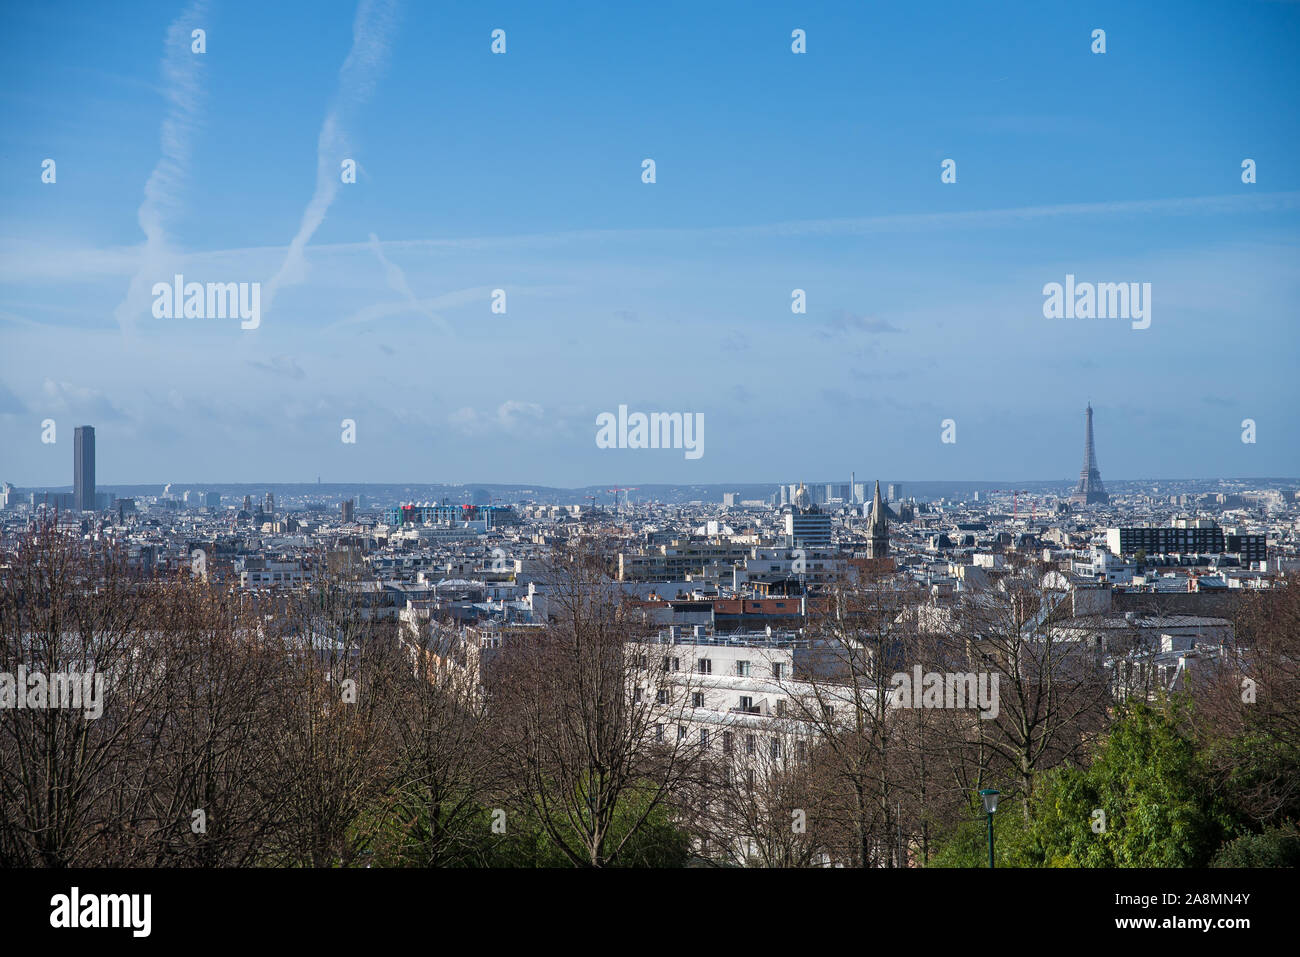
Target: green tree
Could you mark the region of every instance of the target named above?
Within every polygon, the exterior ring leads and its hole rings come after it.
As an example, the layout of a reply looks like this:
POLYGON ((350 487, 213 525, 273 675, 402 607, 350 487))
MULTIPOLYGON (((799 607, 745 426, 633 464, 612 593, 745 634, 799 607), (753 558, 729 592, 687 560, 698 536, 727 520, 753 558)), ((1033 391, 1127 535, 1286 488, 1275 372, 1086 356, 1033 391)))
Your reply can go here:
MULTIPOLYGON (((1161 711, 1139 704, 1121 714, 1087 769, 1065 766, 1039 776, 1029 806, 1028 822, 1024 822, 1019 803, 1004 802, 995 818, 997 866, 1102 867, 1205 867, 1229 830, 1230 820, 1215 797, 1207 765, 1193 742, 1179 731, 1178 710, 1161 711)), ((931 866, 980 867, 988 858, 983 815, 957 827, 935 856, 931 866)))
POLYGON ((1287 827, 1271 828, 1262 833, 1244 835, 1224 844, 1215 856, 1211 866, 1223 867, 1291 868, 1300 867, 1300 830, 1293 824, 1287 827))
POLYGON ((1063 768, 1051 773, 1033 807, 1033 831, 1048 866, 1117 867, 1174 867, 1205 866, 1224 836, 1228 821, 1212 796, 1203 759, 1192 742, 1180 733, 1174 715, 1139 704, 1121 715, 1087 770, 1063 768))
MULTIPOLYGON (((647 797, 625 794, 613 813, 609 837, 621 845, 621 852, 606 866, 671 868, 685 866, 692 848, 689 835, 671 820, 668 809, 662 805, 646 808, 647 797)), ((504 818, 498 818, 504 825, 504 833, 493 831, 493 809, 483 808, 478 853, 475 865, 493 867, 571 867, 575 865, 565 847, 555 840, 538 815, 516 810, 505 811, 504 818)), ((580 839, 575 828, 571 833, 562 833, 563 841, 570 842, 580 839)))
MULTIPOLYGON (((1026 823, 1023 808, 1018 800, 1000 802, 994 823, 995 867, 1040 867, 1043 861, 1041 850, 1036 843, 1030 825, 1026 823)), ((973 868, 986 867, 988 860, 988 843, 987 819, 980 810, 977 816, 958 825, 927 866, 945 868, 973 868)))

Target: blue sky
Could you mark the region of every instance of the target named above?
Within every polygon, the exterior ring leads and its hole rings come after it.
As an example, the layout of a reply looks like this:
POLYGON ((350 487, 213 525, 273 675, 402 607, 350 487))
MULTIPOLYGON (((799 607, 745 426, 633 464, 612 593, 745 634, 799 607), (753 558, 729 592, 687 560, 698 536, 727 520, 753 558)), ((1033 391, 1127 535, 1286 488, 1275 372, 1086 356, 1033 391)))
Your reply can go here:
POLYGON ((1093 402, 1103 478, 1300 475, 1300 404, 1297 400, 1300 192, 1296 58, 1300 3, 1064 3, 798 4, 754 3, 546 4, 208 2, 5 5, 0 19, 0 478, 26 485, 70 483, 73 426, 96 425, 101 484, 174 481, 525 482, 552 484, 824 480, 849 473, 921 479, 1040 479, 1078 475, 1084 403, 1093 402), (194 282, 261 282, 264 314, 256 331, 222 319, 154 319, 148 289, 179 271, 194 282), (1152 283, 1152 322, 1044 319, 1042 286, 1070 273, 1082 281, 1152 283), (595 417, 618 409, 704 413, 706 454, 595 447, 595 417), (338 183, 339 158, 357 160, 357 183, 338 183), (207 53, 190 52, 190 29, 206 30, 207 53), (807 314, 790 312, 792 289, 807 290, 807 314), (807 31, 807 54, 791 53, 792 29, 807 31), (492 29, 506 30, 507 53, 490 53, 492 29), (1241 183, 1242 159, 1256 160, 1258 183, 1241 183), (58 442, 40 443, 43 419, 57 421, 58 442), (342 419, 356 420, 356 444, 340 442, 342 419), (506 315, 489 310, 495 288, 507 290, 506 315), (1241 442, 1242 419, 1257 421, 1257 443, 1241 442), (957 443, 939 441, 945 418, 957 421, 957 443), (945 158, 957 162, 957 183, 940 183, 945 158), (656 160, 657 183, 640 181, 645 157, 656 160), (43 159, 56 160, 57 182, 41 183, 43 159), (1095 28, 1106 30, 1106 53, 1090 52, 1095 28))

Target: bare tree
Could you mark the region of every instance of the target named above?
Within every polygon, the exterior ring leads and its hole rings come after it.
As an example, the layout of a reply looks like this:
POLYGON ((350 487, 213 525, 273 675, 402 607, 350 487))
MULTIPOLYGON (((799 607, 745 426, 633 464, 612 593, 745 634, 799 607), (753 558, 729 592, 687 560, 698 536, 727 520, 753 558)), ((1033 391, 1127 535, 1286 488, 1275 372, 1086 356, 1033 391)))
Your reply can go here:
POLYGON ((666 809, 691 778, 699 752, 697 741, 677 730, 684 689, 675 688, 624 610, 621 595, 600 554, 585 550, 562 553, 552 571, 552 623, 536 636, 504 646, 489 681, 496 731, 515 809, 533 816, 563 855, 576 866, 600 867, 617 863, 654 812, 666 809))
POLYGON ((0 862, 8 866, 83 866, 103 862, 102 848, 130 838, 136 822, 111 818, 109 811, 118 788, 138 786, 132 745, 156 708, 161 690, 153 675, 146 635, 155 595, 129 576, 122 556, 100 545, 87 550, 48 524, 24 537, 0 579, 0 670, 12 678, 0 692, 10 698, 0 712, 0 862), (92 715, 89 700, 77 707, 63 707, 54 701, 66 691, 93 694, 102 686, 101 714, 92 715))
POLYGON ((380 851, 386 861, 434 867, 472 863, 482 845, 479 816, 483 800, 502 783, 497 753, 489 735, 488 699, 479 692, 477 671, 471 673, 429 650, 430 635, 409 634, 406 641, 408 669, 394 676, 388 687, 387 720, 394 748, 392 784, 383 798, 382 812, 389 822, 388 846, 380 851))
POLYGON ((1300 589, 1293 583, 1248 595, 1238 609, 1234 623, 1234 638, 1218 653, 1199 656, 1187 674, 1186 690, 1191 706, 1183 711, 1216 772, 1212 778, 1221 789, 1231 791, 1231 804, 1260 826, 1276 826, 1300 812, 1300 589))
POLYGON ((402 668, 394 626, 370 619, 364 589, 350 588, 348 578, 326 579, 300 595, 272 635, 287 666, 276 690, 276 734, 273 740, 276 785, 282 795, 285 824, 270 852, 277 863, 310 866, 351 866, 367 861, 382 822, 377 815, 367 814, 382 799, 394 772, 386 700, 395 670, 402 668))
MULTIPOLYGON (((1101 650, 1059 627, 1066 593, 1055 589, 1039 567, 1032 565, 999 581, 994 587, 977 590, 965 598, 948 621, 947 636, 963 645, 972 671, 986 670, 999 681, 996 717, 971 716, 970 721, 981 751, 981 771, 1012 778, 1008 792, 1026 798, 1032 796, 1036 772, 1067 760, 1082 761, 1088 742, 1105 724, 1109 693, 1101 662, 1101 650)), ((987 786, 983 775, 974 783, 987 786)))
POLYGON ((710 750, 705 759, 698 796, 698 812, 691 821, 708 856, 741 865, 782 868, 819 866, 831 861, 830 849, 823 842, 830 816, 811 761, 811 735, 796 722, 774 718, 761 727, 738 724, 723 733, 726 744, 710 750))
POLYGON ((860 579, 839 581, 831 590, 825 611, 809 622, 810 643, 792 675, 789 697, 792 716, 811 729, 817 742, 814 766, 830 797, 826 803, 841 836, 836 858, 857 867, 900 866, 897 817, 903 786, 899 773, 895 726, 899 719, 890 704, 891 677, 909 657, 917 632, 915 609, 921 598, 913 587, 877 570, 868 570, 860 579))
POLYGON ((124 769, 139 780, 141 787, 120 787, 110 793, 108 811, 112 820, 131 823, 138 842, 119 845, 108 856, 113 863, 153 866, 246 866, 258 862, 263 847, 280 824, 278 791, 268 785, 274 767, 267 744, 274 732, 273 692, 284 666, 280 657, 259 639, 253 626, 240 615, 237 594, 192 578, 155 586, 156 612, 147 628, 155 706, 141 723, 124 769))

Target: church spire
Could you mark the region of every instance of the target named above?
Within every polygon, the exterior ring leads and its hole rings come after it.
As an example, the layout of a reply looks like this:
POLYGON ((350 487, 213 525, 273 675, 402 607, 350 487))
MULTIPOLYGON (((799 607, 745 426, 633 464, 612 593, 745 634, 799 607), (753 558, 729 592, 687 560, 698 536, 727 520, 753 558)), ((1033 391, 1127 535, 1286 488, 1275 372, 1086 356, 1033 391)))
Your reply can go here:
POLYGON ((885 515, 885 508, 882 500, 879 480, 876 479, 869 526, 868 558, 882 558, 888 554, 888 524, 885 515))

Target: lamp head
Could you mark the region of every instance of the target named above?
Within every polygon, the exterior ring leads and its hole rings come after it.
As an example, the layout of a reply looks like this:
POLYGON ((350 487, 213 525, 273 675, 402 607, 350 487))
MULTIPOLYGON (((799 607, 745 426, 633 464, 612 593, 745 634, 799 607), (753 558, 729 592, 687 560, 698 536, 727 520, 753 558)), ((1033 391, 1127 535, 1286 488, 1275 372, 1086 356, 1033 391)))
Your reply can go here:
POLYGON ((996 811, 1000 794, 999 790, 988 788, 979 791, 982 798, 986 814, 993 815, 996 811))

